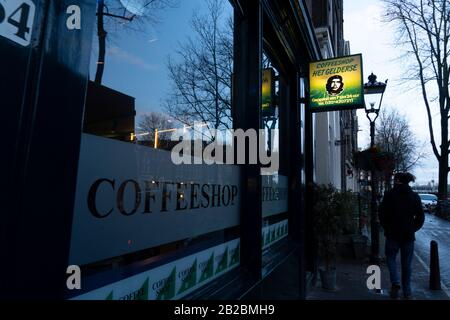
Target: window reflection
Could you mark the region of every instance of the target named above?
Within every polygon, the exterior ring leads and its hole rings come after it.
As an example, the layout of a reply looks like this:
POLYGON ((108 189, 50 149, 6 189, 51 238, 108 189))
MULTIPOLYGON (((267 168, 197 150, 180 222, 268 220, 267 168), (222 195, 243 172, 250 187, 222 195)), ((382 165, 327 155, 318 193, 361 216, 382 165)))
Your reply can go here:
POLYGON ((279 97, 280 77, 279 72, 272 63, 266 54, 263 54, 263 67, 262 108, 262 128, 265 132, 265 137, 266 141, 265 146, 265 150, 269 155, 274 152, 279 153, 279 112, 280 108, 279 103, 279 97))
MULTIPOLYGON (((281 166, 278 171, 273 172, 271 175, 262 175, 261 201, 262 201, 262 253, 262 271, 264 276, 273 267, 273 263, 278 259, 279 249, 286 241, 288 234, 288 177, 283 174, 285 168, 281 166)), ((280 154, 280 137, 279 130, 282 125, 280 115, 283 112, 288 112, 288 102, 285 96, 281 100, 283 81, 284 81, 278 67, 269 56, 268 52, 264 52, 263 56, 262 71, 262 100, 261 127, 265 133, 265 150, 268 154, 275 153, 280 154)))
MULTIPOLYGON (((231 84, 233 65, 233 9, 228 0, 97 0, 97 21, 94 32, 83 128, 84 133, 156 149, 171 150, 182 139, 187 139, 204 148, 213 142, 222 139, 224 144, 228 144, 230 139, 224 131, 233 128, 231 113, 231 84), (217 130, 222 133, 220 139, 213 133, 217 130)), ((103 268, 109 268, 115 264, 125 265, 140 260, 150 258, 156 261, 181 249, 210 242, 214 244, 239 237, 239 225, 218 230, 214 229, 202 235, 165 244, 156 247, 95 263, 86 267, 94 273, 103 268)), ((151 156, 150 173, 144 172, 137 164, 135 173, 141 178, 145 175, 166 178, 171 174, 154 169, 162 165, 151 156)), ((152 150, 134 147, 128 158, 139 157, 135 151, 156 155, 152 150)), ((208 184, 211 176, 201 176, 198 181, 208 184)), ((214 179, 230 179, 221 173, 214 173, 214 179)), ((111 157, 110 162, 119 161, 111 157)), ((116 149, 125 150, 121 146, 116 149)))
POLYGON ((231 84, 233 65, 233 9, 227 0, 192 0, 188 1, 172 0, 98 0, 97 19, 91 59, 90 77, 83 132, 108 138, 135 143, 158 149, 171 150, 181 137, 192 140, 201 139, 203 148, 215 139, 214 130, 224 130, 233 128, 231 113, 231 84))
POLYGON ((90 81, 88 85, 88 91, 86 103, 87 107, 85 112, 84 125, 84 131, 96 135, 123 141, 133 141, 135 129, 135 98, 90 81))

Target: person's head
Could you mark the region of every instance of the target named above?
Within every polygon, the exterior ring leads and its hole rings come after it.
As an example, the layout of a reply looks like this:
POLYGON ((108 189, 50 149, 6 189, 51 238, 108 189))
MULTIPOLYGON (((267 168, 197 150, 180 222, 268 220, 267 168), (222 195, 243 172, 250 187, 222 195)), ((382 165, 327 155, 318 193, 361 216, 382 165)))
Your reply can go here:
POLYGON ((331 95, 337 95, 341 93, 343 91, 344 85, 342 76, 338 75, 334 75, 328 79, 326 86, 327 92, 331 95))
POLYGON ((414 182, 416 178, 415 177, 415 176, 407 172, 403 172, 399 173, 396 173, 394 177, 394 183, 397 184, 407 185, 411 182, 414 182))

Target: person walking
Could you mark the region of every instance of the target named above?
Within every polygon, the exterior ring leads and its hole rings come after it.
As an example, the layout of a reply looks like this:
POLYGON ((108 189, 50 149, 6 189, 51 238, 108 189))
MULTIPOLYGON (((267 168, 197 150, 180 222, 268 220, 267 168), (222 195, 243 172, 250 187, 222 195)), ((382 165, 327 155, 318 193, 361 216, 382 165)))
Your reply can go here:
POLYGON ((397 173, 394 177, 394 186, 392 190, 386 192, 380 205, 379 210, 379 218, 381 226, 383 227, 386 239, 385 250, 387 264, 390 274, 391 285, 390 297, 394 299, 398 298, 399 290, 402 289, 405 300, 412 298, 411 284, 412 262, 414 251, 415 233, 422 228, 424 221, 424 214, 419 195, 412 190, 408 183, 415 181, 415 177, 409 173, 397 173), (401 252, 401 288, 397 270, 396 257, 399 251, 401 252))

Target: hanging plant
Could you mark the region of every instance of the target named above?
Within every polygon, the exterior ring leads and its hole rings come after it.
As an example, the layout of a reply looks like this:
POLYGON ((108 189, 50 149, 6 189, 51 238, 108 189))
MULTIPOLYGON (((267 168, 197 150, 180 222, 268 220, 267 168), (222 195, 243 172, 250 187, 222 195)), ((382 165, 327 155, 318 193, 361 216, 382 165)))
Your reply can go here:
POLYGON ((355 166, 361 170, 368 171, 375 170, 373 171, 392 172, 395 167, 395 163, 394 154, 390 152, 385 152, 375 146, 375 147, 367 149, 363 151, 354 153, 354 158, 355 166))

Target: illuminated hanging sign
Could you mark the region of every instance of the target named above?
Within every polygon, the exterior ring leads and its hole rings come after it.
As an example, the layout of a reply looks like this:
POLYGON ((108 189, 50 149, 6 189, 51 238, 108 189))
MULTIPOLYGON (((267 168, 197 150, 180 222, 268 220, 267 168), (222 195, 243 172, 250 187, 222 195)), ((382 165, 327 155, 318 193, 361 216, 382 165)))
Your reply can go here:
POLYGON ((275 114, 275 105, 274 101, 275 95, 275 76, 274 69, 270 68, 263 70, 262 85, 262 117, 273 117, 275 114))
POLYGON ((311 111, 316 112, 338 110, 364 108, 362 57, 361 54, 354 55, 310 63, 310 105, 311 111))

